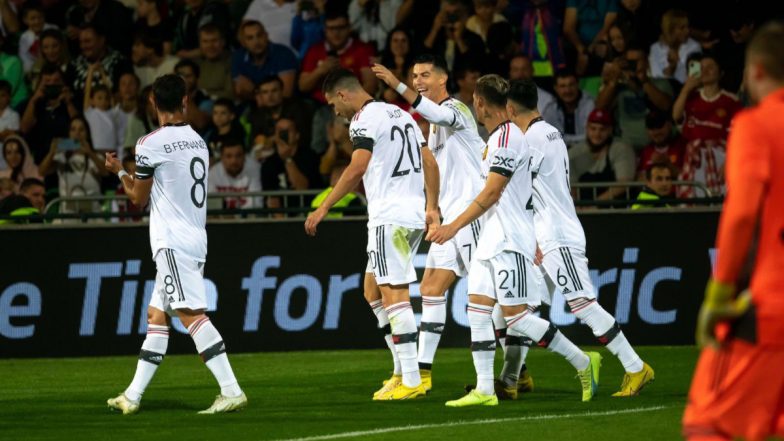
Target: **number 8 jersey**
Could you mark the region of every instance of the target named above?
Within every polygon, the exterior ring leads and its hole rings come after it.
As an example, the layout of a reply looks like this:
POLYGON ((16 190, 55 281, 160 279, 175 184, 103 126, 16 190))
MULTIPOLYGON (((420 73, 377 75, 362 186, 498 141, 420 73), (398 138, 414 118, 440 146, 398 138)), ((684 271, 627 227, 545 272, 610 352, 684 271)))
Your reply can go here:
POLYGON ((136 179, 154 179, 150 199, 150 237, 153 259, 162 248, 173 249, 201 262, 205 261, 207 252, 206 219, 206 203, 209 160, 208 147, 202 138, 186 123, 166 125, 140 138, 136 146, 136 179))
POLYGON ((425 144, 424 136, 412 116, 395 105, 370 100, 353 116, 349 129, 354 149, 365 149, 371 152, 371 159, 363 178, 368 204, 369 228, 390 224, 417 229, 424 229, 425 199, 421 149, 425 144))

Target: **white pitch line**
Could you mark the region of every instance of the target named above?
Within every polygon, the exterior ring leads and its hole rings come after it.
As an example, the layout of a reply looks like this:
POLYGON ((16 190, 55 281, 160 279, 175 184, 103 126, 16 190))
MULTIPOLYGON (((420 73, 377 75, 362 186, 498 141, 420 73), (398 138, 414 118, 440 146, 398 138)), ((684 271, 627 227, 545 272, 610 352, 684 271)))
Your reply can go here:
POLYGON ((609 411, 576 413, 568 414, 547 414, 530 416, 473 420, 459 420, 451 422, 401 426, 383 428, 361 431, 354 431, 323 435, 275 440, 276 441, 317 441, 359 437, 405 431, 459 426, 491 424, 513 422, 533 421, 587 417, 596 417, 611 416, 655 411, 667 408, 669 406, 653 406, 647 407, 609 411))

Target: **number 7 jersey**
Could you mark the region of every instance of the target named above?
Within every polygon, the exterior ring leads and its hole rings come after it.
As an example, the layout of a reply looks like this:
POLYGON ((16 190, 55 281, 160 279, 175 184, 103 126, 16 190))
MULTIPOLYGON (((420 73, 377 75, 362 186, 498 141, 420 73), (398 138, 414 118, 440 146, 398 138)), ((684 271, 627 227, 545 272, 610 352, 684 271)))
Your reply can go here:
POLYGON ((163 248, 173 249, 199 261, 205 261, 207 252, 206 217, 206 206, 209 153, 206 143, 189 125, 184 123, 175 125, 166 125, 139 139, 136 146, 136 180, 154 179, 150 199, 150 239, 153 257, 163 248))
POLYGON ((425 144, 424 136, 412 116, 395 105, 369 100, 353 117, 348 130, 355 149, 365 149, 371 151, 371 159, 363 178, 368 204, 368 228, 391 224, 417 229, 423 229, 425 225, 425 196, 421 149, 425 144))

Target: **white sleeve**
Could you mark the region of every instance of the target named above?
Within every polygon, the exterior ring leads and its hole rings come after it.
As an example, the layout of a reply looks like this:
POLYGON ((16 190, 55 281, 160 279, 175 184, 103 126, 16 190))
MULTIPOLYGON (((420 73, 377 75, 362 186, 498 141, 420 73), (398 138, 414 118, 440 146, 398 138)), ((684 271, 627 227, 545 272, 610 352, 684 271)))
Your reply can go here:
POLYGON ((661 55, 662 50, 661 46, 663 46, 658 42, 651 44, 649 59, 650 76, 653 78, 664 78, 664 70, 667 66, 665 64, 667 59, 666 54, 663 58, 661 55))
POLYGON ((135 151, 136 168, 135 179, 149 179, 153 177, 155 169, 163 163, 164 161, 163 155, 147 145, 137 143, 135 151))
POLYGON ((439 105, 420 94, 413 103, 413 107, 430 123, 442 126, 448 126, 457 129, 463 128, 465 124, 460 111, 456 105, 450 102, 439 105))
POLYGON ((370 115, 369 116, 371 108, 362 112, 356 120, 352 120, 349 129, 349 135, 351 139, 354 150, 359 149, 365 149, 372 152, 377 140, 376 129, 379 122, 373 123, 374 118, 370 115))

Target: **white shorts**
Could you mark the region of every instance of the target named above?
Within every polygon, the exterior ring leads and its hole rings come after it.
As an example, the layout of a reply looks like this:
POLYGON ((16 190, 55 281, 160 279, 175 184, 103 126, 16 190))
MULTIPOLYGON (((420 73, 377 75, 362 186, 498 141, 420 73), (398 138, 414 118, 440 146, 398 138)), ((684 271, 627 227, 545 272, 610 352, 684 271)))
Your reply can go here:
POLYGON ((481 223, 478 219, 461 229, 453 238, 443 244, 431 243, 426 260, 426 268, 452 270, 457 277, 465 277, 468 273, 473 254, 475 253, 481 228, 481 223))
POLYGON ((204 262, 200 262, 184 256, 173 249, 160 249, 155 258, 157 273, 154 289, 150 301, 150 306, 165 312, 172 316, 176 316, 175 310, 180 309, 198 310, 207 308, 205 287, 203 278, 204 262))
POLYGON ((368 243, 367 247, 368 261, 366 272, 373 273, 378 285, 388 284, 395 285, 407 284, 417 280, 413 259, 416 254, 423 236, 424 229, 415 229, 389 224, 368 229, 368 243))
MULTIPOLYGON (((567 301, 572 301, 579 298, 595 299, 596 295, 589 272, 588 265, 588 261, 583 252, 573 248, 565 247, 561 247, 545 253, 542 265, 548 278, 553 282, 551 287, 561 293, 567 301)), ((551 290, 548 293, 551 298, 553 294, 551 290)))
POLYGON ((511 251, 505 251, 488 260, 476 259, 471 265, 468 276, 468 294, 483 295, 494 299, 502 306, 515 306, 525 304, 531 306, 538 306, 541 302, 541 290, 544 289, 541 274, 535 267, 532 261, 519 253, 511 251))

